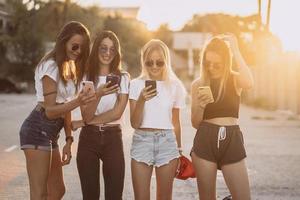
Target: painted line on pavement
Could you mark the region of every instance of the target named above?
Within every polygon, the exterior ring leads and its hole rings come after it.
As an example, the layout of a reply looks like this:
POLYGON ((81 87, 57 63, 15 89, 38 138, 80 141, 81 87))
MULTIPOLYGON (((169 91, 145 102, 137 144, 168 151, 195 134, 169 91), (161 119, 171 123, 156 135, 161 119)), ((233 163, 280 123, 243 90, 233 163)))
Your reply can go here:
POLYGON ((4 150, 4 151, 8 153, 16 149, 17 148, 19 147, 16 145, 12 145, 12 146, 4 150))

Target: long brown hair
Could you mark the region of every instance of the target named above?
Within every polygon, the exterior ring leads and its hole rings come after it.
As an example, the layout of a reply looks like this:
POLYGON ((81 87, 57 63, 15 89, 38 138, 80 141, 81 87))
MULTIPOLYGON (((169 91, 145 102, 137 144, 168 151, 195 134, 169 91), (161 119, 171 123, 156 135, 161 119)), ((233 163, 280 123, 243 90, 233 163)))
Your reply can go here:
POLYGON ((222 64, 224 68, 224 72, 221 78, 220 87, 219 85, 217 100, 216 98, 216 102, 220 100, 221 99, 223 95, 227 85, 227 81, 232 70, 232 54, 230 48, 222 38, 222 36, 216 36, 211 39, 208 42, 203 49, 200 56, 200 77, 203 82, 204 85, 209 85, 211 80, 210 80, 208 72, 204 65, 206 57, 207 52, 213 52, 217 54, 221 57, 222 61, 222 64))
POLYGON ((90 49, 90 34, 88 30, 82 23, 75 21, 71 21, 66 24, 63 27, 57 36, 55 45, 53 50, 52 50, 48 53, 41 59, 40 63, 52 58, 56 63, 59 69, 59 75, 62 80, 66 85, 66 80, 63 75, 64 71, 64 64, 67 60, 66 49, 66 44, 74 35, 78 34, 82 36, 83 36, 84 40, 83 44, 81 48, 81 52, 78 58, 75 62, 76 66, 76 74, 77 80, 75 80, 76 84, 78 84, 82 79, 84 71, 85 64, 88 58, 90 49))
POLYGON ((105 38, 109 38, 113 43, 116 52, 113 59, 110 64, 109 68, 110 72, 117 75, 121 75, 122 68, 121 65, 121 49, 119 40, 114 32, 107 30, 106 30, 97 34, 96 38, 93 44, 91 52, 87 62, 86 72, 87 76, 87 80, 93 81, 95 83, 97 82, 99 74, 99 65, 100 63, 98 53, 99 55, 99 47, 101 43, 105 38))

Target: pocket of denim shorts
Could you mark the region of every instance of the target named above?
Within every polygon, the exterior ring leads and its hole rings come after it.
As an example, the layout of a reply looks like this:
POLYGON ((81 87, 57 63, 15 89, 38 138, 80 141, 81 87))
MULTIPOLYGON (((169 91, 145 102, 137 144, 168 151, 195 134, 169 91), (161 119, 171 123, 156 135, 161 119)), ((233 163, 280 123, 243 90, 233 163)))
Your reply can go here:
POLYGON ((31 120, 26 119, 23 123, 20 129, 20 134, 24 136, 22 137, 27 137, 38 138, 39 136, 40 128, 39 124, 34 121, 35 122, 29 121, 31 120))
POLYGON ((133 141, 133 142, 137 142, 144 141, 145 136, 137 134, 133 134, 133 139, 132 137, 133 141))
POLYGON ((167 141, 172 143, 175 142, 176 142, 176 138, 175 134, 171 133, 172 134, 167 134, 167 141))
POLYGON ((44 118, 43 119, 41 123, 42 134, 46 133, 48 136, 49 137, 53 139, 55 138, 58 139, 59 135, 60 132, 64 125, 64 120, 62 119, 57 119, 49 121, 48 119, 44 118))
POLYGON ((64 119, 60 117, 60 118, 53 119, 49 119, 46 114, 45 111, 42 111, 41 114, 44 121, 50 124, 56 124, 57 126, 61 126, 63 125, 60 125, 64 123, 64 119))

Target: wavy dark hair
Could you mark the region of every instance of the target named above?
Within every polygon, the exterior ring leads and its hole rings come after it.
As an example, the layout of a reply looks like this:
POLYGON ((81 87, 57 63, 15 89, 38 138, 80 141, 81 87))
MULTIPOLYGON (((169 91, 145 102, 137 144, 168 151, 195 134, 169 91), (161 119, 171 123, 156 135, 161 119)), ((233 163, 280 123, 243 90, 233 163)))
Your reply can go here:
POLYGON ((90 49, 90 34, 88 30, 82 23, 75 21, 71 21, 66 24, 63 27, 56 37, 56 42, 53 50, 52 50, 48 53, 41 59, 40 63, 50 59, 54 59, 59 69, 59 75, 62 80, 66 85, 66 81, 63 75, 64 71, 63 65, 66 60, 67 62, 66 48, 66 44, 73 36, 77 34, 83 36, 84 42, 83 40, 83 44, 81 48, 81 52, 79 56, 76 60, 75 62, 76 66, 76 74, 77 80, 75 80, 77 85, 81 80, 82 80, 85 69, 84 69, 89 55, 90 49))
POLYGON ((100 63, 98 54, 99 52, 99 47, 101 43, 105 38, 109 38, 113 43, 116 53, 113 59, 110 64, 109 68, 110 72, 114 74, 119 75, 123 74, 123 71, 121 65, 121 49, 119 40, 115 33, 111 31, 107 30, 98 33, 94 42, 92 48, 90 55, 86 64, 87 64, 86 71, 87 76, 87 80, 93 81, 96 84, 98 80, 99 72, 99 67, 100 63))

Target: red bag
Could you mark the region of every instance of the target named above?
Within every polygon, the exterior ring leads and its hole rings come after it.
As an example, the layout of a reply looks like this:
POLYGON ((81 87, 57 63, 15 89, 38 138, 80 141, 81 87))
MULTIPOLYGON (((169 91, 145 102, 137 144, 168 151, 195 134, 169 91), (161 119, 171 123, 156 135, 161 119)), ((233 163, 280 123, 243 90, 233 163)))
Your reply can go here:
POLYGON ((183 156, 182 156, 178 158, 180 159, 180 165, 179 170, 176 176, 177 179, 185 180, 189 178, 193 178, 197 177, 195 175, 195 171, 193 167, 192 163, 187 157, 183 156))

